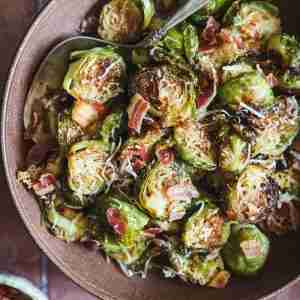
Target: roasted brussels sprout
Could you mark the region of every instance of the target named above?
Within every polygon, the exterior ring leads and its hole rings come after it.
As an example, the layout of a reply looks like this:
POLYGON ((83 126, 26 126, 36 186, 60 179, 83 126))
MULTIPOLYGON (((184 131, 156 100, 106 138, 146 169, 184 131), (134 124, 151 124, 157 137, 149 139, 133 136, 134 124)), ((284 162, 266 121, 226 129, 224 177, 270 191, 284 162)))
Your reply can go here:
POLYGON ((254 115, 248 118, 248 122, 254 130, 256 136, 254 146, 252 150, 253 155, 263 154, 273 156, 279 156, 290 146, 297 135, 299 131, 299 126, 298 105, 297 100, 293 97, 284 97, 276 101, 276 105, 261 118, 256 117, 254 115))
POLYGON ((259 225, 266 231, 281 236, 293 231, 297 231, 300 226, 300 215, 299 198, 294 196, 287 193, 282 193, 280 197, 278 205, 272 212, 272 213, 267 216, 266 220, 259 225))
POLYGON ((222 258, 218 255, 213 256, 211 257, 202 255, 197 253, 191 254, 182 253, 182 251, 178 250, 174 250, 169 254, 169 258, 173 268, 175 269, 175 275, 177 275, 184 280, 192 283, 202 285, 200 286, 210 285, 210 282, 213 282, 215 278, 223 274, 224 279, 221 286, 214 286, 217 287, 225 287, 230 277, 230 274, 224 270, 224 264, 222 258))
MULTIPOLYGON (((100 216, 100 222, 110 229, 105 233, 104 233, 103 248, 106 254, 121 263, 128 265, 133 263, 140 258, 147 247, 147 241, 143 232, 144 227, 148 224, 149 219, 145 214, 138 210, 135 206, 124 201, 121 197, 114 195, 109 195, 106 199, 101 199, 100 216)), ((100 233, 102 236, 103 232, 100 233)))
POLYGON ((46 221, 49 228, 54 235, 58 238, 67 242, 74 242, 82 240, 86 236, 88 231, 88 227, 89 223, 87 218, 82 212, 66 207, 62 204, 62 200, 57 199, 49 205, 50 207, 45 208, 46 214, 46 221))
POLYGON ((210 139, 209 132, 209 128, 207 124, 189 120, 175 127, 174 132, 174 137, 176 145, 176 148, 181 158, 188 163, 197 168, 210 171, 216 169, 216 160, 214 151, 212 143, 210 139))
POLYGON ((247 48, 253 47, 253 49, 260 49, 262 41, 266 41, 274 34, 281 32, 281 22, 279 16, 279 9, 275 6, 269 2, 265 1, 240 1, 240 4, 238 6, 235 2, 227 13, 224 19, 225 23, 230 24, 234 28, 240 32, 243 40, 247 48))
POLYGON ((82 141, 72 146, 68 155, 68 182, 71 189, 79 198, 90 195, 94 195, 104 190, 107 184, 111 179, 111 169, 106 164, 109 154, 107 150, 107 146, 100 141, 82 141))
POLYGON ((261 270, 265 263, 267 259, 269 253, 270 243, 267 237, 254 225, 249 224, 247 225, 233 225, 232 232, 227 244, 224 247, 222 251, 222 255, 225 262, 228 266, 232 272, 238 275, 245 276, 252 276, 256 274, 261 270))
POLYGON ((249 163, 251 156, 251 145, 240 137, 237 133, 230 133, 230 131, 224 136, 223 140, 220 146, 218 162, 218 166, 222 169, 222 171, 235 174, 239 174, 246 168, 249 163))
POLYGON ((188 248, 207 251, 209 252, 216 249, 220 248, 226 243, 228 238, 230 234, 230 224, 226 222, 220 212, 219 208, 211 202, 203 200, 202 207, 190 217, 188 219, 184 226, 182 239, 183 238, 184 245, 188 248))
POLYGON ((271 37, 268 43, 268 51, 272 53, 274 53, 280 57, 282 65, 286 67, 295 68, 299 68, 300 66, 300 45, 296 38, 288 35, 286 34, 276 34, 271 37))
POLYGON ((142 184, 139 197, 139 201, 141 206, 154 218, 162 220, 170 221, 170 222, 182 219, 185 216, 186 210, 191 204, 193 198, 197 198, 199 193, 193 184, 190 177, 182 165, 173 160, 169 161, 170 162, 159 161, 149 170, 142 184))
POLYGON ((254 71, 256 72, 247 73, 235 78, 228 81, 222 86, 219 92, 219 95, 224 102, 233 110, 238 110, 242 108, 252 107, 253 108, 263 109, 270 108, 275 102, 275 98, 272 89, 266 79, 259 71, 254 71))
POLYGON ((231 65, 226 65, 222 67, 221 72, 221 82, 225 83, 226 82, 247 73, 251 73, 256 70, 253 67, 253 66, 246 62, 242 61, 231 65))
POLYGON ((278 186, 270 176, 269 170, 257 165, 249 165, 239 177, 235 183, 230 186, 227 195, 227 201, 228 209, 227 213, 230 218, 242 222, 258 223, 259 222, 266 218, 266 217, 277 204, 279 196, 279 190, 278 186))
POLYGON ((154 4, 152 0, 142 0, 138 1, 128 0, 112 0, 104 6, 101 12, 99 20, 98 34, 102 39, 114 42, 127 43, 136 41, 140 38, 142 31, 148 27, 155 13, 155 9, 154 4))
POLYGON ((126 74, 126 66, 124 60, 119 54, 115 52, 114 48, 108 46, 101 48, 95 48, 88 50, 78 51, 72 52, 70 56, 71 63, 64 80, 63 86, 66 91, 76 99, 84 101, 93 104, 102 104, 123 92, 123 81, 126 74))
POLYGON ((135 75, 132 81, 131 91, 133 95, 139 94, 151 104, 151 107, 149 113, 158 116, 162 121, 164 127, 171 127, 189 118, 193 118, 196 111, 195 97, 195 90, 196 88, 188 73, 174 66, 168 65, 164 65, 162 66, 157 66, 149 68, 144 68, 135 75))
POLYGON ((67 111, 59 115, 58 121, 57 132, 57 139, 60 147, 65 150, 84 136, 84 133, 80 126, 74 121, 72 119, 71 113, 67 111))
POLYGON ((281 29, 279 16, 277 7, 269 3, 262 1, 242 1, 238 2, 234 2, 231 8, 225 16, 225 23, 227 27, 221 30, 214 39, 219 41, 218 43, 211 45, 203 45, 200 49, 200 64, 203 65, 207 64, 207 59, 217 69, 223 65, 231 63, 243 56, 245 56, 254 51, 258 51, 262 49, 264 45, 264 41, 274 34, 280 33, 281 29))
POLYGON ((149 161, 153 158, 154 147, 158 141, 163 137, 164 133, 162 129, 158 128, 154 128, 147 131, 143 136, 139 137, 130 137, 129 139, 123 147, 120 154, 118 158, 121 166, 121 172, 126 172, 136 177, 138 172, 145 167, 149 161))

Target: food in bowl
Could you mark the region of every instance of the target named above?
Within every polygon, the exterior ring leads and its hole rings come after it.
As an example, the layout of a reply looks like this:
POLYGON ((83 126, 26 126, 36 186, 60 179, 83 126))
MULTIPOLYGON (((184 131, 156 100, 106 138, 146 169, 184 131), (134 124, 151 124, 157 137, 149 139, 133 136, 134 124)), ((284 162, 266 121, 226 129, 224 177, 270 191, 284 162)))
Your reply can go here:
MULTIPOLYGON (((66 242, 94 243, 107 257, 115 261, 128 277, 139 273, 143 278, 151 268, 159 268, 166 277, 177 277, 196 284, 219 288, 227 285, 231 274, 244 277, 256 275, 263 269, 272 245, 270 238, 273 234, 281 235, 298 229, 300 220, 298 203, 299 197, 299 129, 298 86, 300 46, 295 38, 282 33, 279 9, 269 1, 226 1, 220 7, 212 0, 209 6, 173 29, 160 41, 150 48, 127 51, 108 46, 70 53, 70 63, 59 91, 48 91, 38 109, 33 110, 32 121, 26 136, 34 142, 27 155, 27 166, 18 173, 18 179, 36 195, 45 225, 54 236, 66 242)), ((152 16, 148 30, 164 22, 152 16)), ((123 1, 129 6, 138 4, 128 1, 123 1)))

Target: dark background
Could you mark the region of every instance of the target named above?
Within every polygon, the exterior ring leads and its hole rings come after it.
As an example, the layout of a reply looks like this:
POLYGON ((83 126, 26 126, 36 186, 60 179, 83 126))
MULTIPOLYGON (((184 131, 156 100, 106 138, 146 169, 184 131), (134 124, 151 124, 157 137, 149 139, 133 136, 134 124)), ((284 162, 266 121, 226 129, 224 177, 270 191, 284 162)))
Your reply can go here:
MULTIPOLYGON (((93 300, 97 299, 84 291, 63 275, 41 252, 27 232, 15 208, 6 183, 1 160, 0 163, 0 200, 1 204, 0 217, 0 272, 6 271, 23 276, 32 281, 46 292, 51 300, 93 300)), ((12 61, 18 46, 27 30, 40 9, 49 1, 45 0, 0 0, 0 100, 4 89, 9 67, 12 61)), ((277 296, 269 300, 300 300, 300 283, 277 296)))

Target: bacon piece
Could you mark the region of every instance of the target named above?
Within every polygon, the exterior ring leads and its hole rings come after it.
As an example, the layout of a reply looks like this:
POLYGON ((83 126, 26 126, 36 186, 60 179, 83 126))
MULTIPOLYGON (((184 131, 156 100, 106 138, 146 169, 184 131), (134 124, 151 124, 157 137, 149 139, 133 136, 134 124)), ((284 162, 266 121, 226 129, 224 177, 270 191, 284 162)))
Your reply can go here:
POLYGON ((158 235, 162 233, 162 229, 158 227, 154 227, 150 228, 144 230, 144 235, 151 238, 154 238, 158 235))
POLYGON ((128 127, 138 133, 140 133, 143 121, 146 115, 150 108, 150 103, 143 98, 140 94, 136 94, 131 100, 131 103, 128 109, 128 119, 129 119, 128 123, 128 127))
POLYGON ((225 271, 222 271, 218 273, 210 283, 209 286, 215 288, 224 288, 226 287, 231 276, 229 272, 225 271))
POLYGON ((173 150, 169 149, 161 149, 157 151, 157 154, 159 161, 165 165, 169 165, 168 164, 175 160, 175 155, 173 150))
POLYGON ((115 233, 121 236, 122 235, 125 233, 126 229, 126 224, 122 218, 121 214, 119 209, 115 208, 109 208, 106 212, 106 217, 108 222, 112 227, 115 233))
POLYGON ((33 189, 35 193, 39 196, 44 196, 53 192, 56 188, 56 179, 54 175, 50 173, 45 173, 47 174, 42 174, 37 182, 33 184, 33 189))
POLYGON ((267 81, 272 88, 275 87, 279 85, 279 81, 273 73, 269 73, 266 78, 267 80, 267 81))
POLYGON ((202 37, 205 42, 207 42, 208 45, 216 45, 217 43, 217 33, 218 33, 220 29, 220 24, 213 18, 215 17, 209 17, 205 28, 202 33, 202 37))

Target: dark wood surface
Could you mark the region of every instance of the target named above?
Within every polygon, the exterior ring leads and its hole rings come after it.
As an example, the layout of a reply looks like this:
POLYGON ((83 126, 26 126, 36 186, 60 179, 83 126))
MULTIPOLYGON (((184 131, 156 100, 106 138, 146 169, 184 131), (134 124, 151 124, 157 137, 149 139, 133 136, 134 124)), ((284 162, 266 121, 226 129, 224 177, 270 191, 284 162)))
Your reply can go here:
MULTIPOLYGON (((0 272, 5 271, 24 276, 32 281, 38 286, 48 293, 51 300, 92 300, 97 298, 90 295, 77 286, 63 274, 43 255, 27 232, 13 204, 5 179, 2 166, 1 165, 0 188, 0 199, 1 203, 0 220, 0 272)), ((35 16, 47 0, 0 0, 0 96, 3 91, 8 73, 9 67, 19 44, 35 16)), ((271 299, 272 300, 300 300, 300 283, 271 299)))

